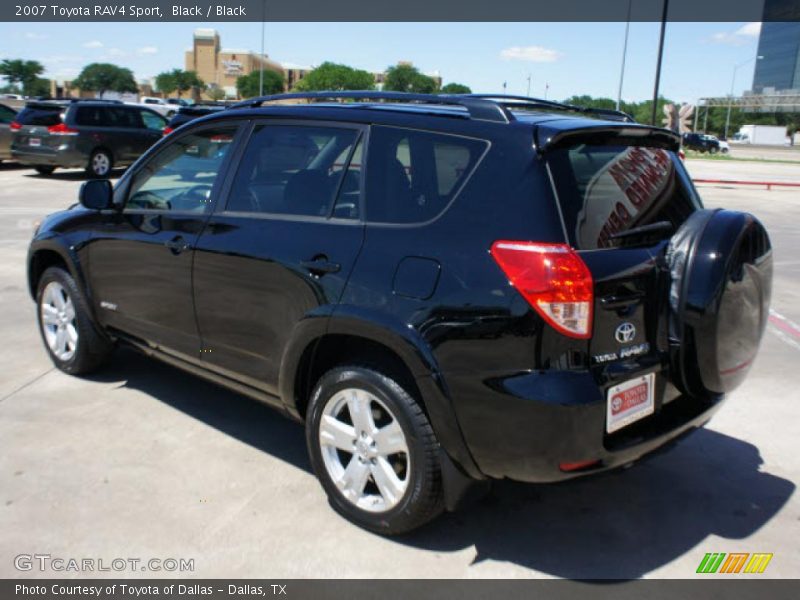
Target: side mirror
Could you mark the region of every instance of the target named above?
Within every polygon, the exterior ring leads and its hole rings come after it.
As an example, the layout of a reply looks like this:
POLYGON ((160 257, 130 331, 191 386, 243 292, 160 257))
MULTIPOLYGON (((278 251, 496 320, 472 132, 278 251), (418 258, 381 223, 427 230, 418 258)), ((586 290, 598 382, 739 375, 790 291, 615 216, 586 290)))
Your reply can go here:
POLYGON ((83 183, 79 192, 79 203, 86 208, 94 210, 102 210, 111 208, 113 205, 113 190, 111 182, 107 180, 91 180, 83 183))

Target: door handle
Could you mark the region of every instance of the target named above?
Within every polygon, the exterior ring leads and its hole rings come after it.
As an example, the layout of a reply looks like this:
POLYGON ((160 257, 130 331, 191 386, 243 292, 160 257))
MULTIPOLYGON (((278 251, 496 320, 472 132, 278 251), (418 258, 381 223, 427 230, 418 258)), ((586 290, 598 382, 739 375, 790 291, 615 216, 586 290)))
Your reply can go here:
POLYGON ((301 266, 309 271, 312 275, 319 276, 330 273, 337 273, 341 268, 341 264, 330 262, 327 256, 321 255, 315 257, 311 260, 301 261, 301 266))
POLYGON ((166 242, 165 241, 165 245, 173 254, 178 255, 190 246, 182 236, 178 236, 166 242))

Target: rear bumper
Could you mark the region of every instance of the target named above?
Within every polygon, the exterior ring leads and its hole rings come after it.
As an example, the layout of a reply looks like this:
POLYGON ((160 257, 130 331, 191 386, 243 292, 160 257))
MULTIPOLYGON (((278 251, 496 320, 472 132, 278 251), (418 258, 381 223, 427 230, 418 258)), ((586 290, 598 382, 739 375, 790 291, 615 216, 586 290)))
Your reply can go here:
POLYGON ((481 473, 492 478, 505 478, 528 482, 552 482, 616 468, 633 462, 704 425, 723 404, 723 396, 702 400, 680 395, 665 404, 662 399, 671 396, 660 373, 656 375, 655 413, 610 435, 605 433, 606 407, 604 390, 597 386, 589 373, 545 371, 518 375, 503 379, 486 379, 479 383, 448 379, 459 421, 468 447, 481 473), (565 472, 559 466, 564 463, 582 463, 586 461, 600 461, 584 469, 565 472), (480 397, 468 391, 483 388, 480 397))
POLYGON ((37 150, 21 147, 16 145, 12 145, 11 150, 11 157, 22 164, 34 166, 43 165, 67 168, 80 167, 85 167, 88 162, 88 158, 70 146, 56 149, 41 149, 37 150))

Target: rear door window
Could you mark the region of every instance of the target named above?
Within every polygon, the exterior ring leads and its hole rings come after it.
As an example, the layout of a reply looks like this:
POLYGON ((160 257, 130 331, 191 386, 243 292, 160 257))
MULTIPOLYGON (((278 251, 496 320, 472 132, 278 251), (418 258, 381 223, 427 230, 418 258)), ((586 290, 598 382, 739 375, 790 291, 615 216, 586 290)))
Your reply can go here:
POLYGON ((38 107, 26 107, 18 114, 16 119, 21 125, 44 126, 48 127, 61 123, 61 113, 65 108, 58 106, 48 107, 40 106, 38 107))
POLYGON ((439 133, 380 126, 374 126, 370 135, 366 186, 367 220, 374 222, 397 223, 421 223, 432 219, 441 214, 464 185, 488 146, 486 141, 439 133))
POLYGON ((670 237, 674 231, 699 205, 687 186, 677 159, 673 153, 663 149, 650 147, 580 144, 575 146, 551 151, 548 158, 567 235, 571 244, 578 249, 598 249, 641 242, 642 238, 636 236, 616 238, 616 234, 660 222, 667 222, 672 226, 656 234, 664 239, 670 237))
MULTIPOLYGON (((260 125, 251 135, 229 196, 226 211, 236 212, 323 217, 330 217, 336 196, 348 167, 347 160, 359 135, 359 129, 318 126, 272 125, 260 125)), ((344 219, 350 216, 350 209, 357 210, 358 186, 353 187, 353 175, 347 174, 346 188, 351 193, 350 206, 339 208, 344 219)))

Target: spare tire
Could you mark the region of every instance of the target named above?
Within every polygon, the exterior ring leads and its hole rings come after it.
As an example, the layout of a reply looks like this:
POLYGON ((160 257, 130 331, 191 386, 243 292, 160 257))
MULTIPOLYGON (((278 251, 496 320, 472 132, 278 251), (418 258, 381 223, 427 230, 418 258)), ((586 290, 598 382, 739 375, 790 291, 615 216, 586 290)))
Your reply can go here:
POLYGON ((752 214, 725 210, 701 210, 692 214, 671 238, 666 256, 670 272, 670 326, 671 370, 675 384, 689 395, 701 397, 730 392, 742 383, 753 362, 767 322, 772 284, 772 255, 769 237, 764 227, 752 214))

